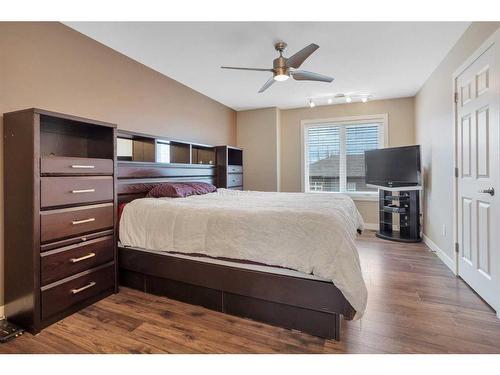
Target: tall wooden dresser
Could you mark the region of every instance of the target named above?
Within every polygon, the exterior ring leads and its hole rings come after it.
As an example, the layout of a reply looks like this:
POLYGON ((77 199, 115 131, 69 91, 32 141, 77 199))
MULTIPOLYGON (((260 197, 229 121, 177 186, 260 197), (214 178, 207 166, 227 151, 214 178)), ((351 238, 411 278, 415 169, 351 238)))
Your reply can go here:
POLYGON ((5 294, 6 316, 11 321, 34 333, 94 302, 118 291, 115 232, 116 218, 115 178, 116 172, 116 125, 37 109, 28 109, 4 114, 4 206, 5 236, 5 294))

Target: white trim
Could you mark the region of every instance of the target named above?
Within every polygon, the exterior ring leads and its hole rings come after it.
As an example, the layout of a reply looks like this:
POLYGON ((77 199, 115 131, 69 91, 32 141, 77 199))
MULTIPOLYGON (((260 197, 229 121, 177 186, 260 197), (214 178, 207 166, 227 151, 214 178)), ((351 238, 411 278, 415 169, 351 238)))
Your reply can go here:
POLYGON ((4 312, 5 314, 4 305, 0 305, 0 319, 3 318, 4 318, 4 312))
MULTIPOLYGON (((364 223, 364 229, 367 230, 379 231, 380 227, 379 223, 364 223)), ((393 227, 393 231, 397 231, 400 230, 399 226, 396 224, 394 224, 393 227)))
POLYGON ((340 194, 349 196, 352 200, 357 201, 378 201, 378 192, 342 192, 320 191, 309 191, 308 194, 340 194))
POLYGON ((364 229, 369 230, 373 230, 378 231, 379 229, 379 224, 377 223, 364 223, 364 229))
POLYGON ((352 192, 348 192, 344 193, 341 193, 350 196, 352 200, 357 201, 378 201, 379 199, 378 193, 376 192, 371 193, 367 192, 358 192, 360 193, 352 192))
POLYGON ((496 42, 497 38, 500 38, 500 27, 495 32, 482 43, 481 46, 474 51, 454 72, 452 76, 453 80, 454 80, 466 70, 476 60, 485 52, 496 42))
MULTIPOLYGON (((371 121, 382 123, 382 131, 380 135, 379 144, 383 145, 384 148, 389 146, 388 116, 387 112, 382 114, 356 116, 351 116, 334 118, 301 120, 301 126, 300 133, 301 145, 300 149, 301 153, 301 191, 306 192, 305 177, 308 171, 305 161, 306 144, 305 143, 305 131, 306 127, 313 125, 325 124, 325 126, 330 126, 331 124, 340 125, 345 125, 362 124, 371 121)), ((341 146, 342 148, 342 141, 341 146)))
MULTIPOLYGON (((455 96, 458 92, 457 84, 457 80, 460 75, 484 53, 498 40, 500 39, 500 28, 498 28, 489 38, 484 41, 478 49, 473 53, 456 69, 452 75, 452 88, 453 124, 452 128, 453 150, 454 155, 453 162, 454 171, 458 166, 458 144, 457 140, 458 128, 458 103, 455 103, 455 96)), ((458 227, 459 223, 458 218, 458 180, 453 172, 452 194, 453 200, 453 243, 458 243, 458 227)), ((453 256, 453 261, 454 265, 452 270, 457 276, 459 273, 459 263, 457 254, 454 251, 453 256)))
POLYGON ((423 241, 432 251, 436 253, 436 254, 445 265, 451 270, 454 275, 457 275, 456 264, 455 259, 451 258, 428 237, 424 234, 423 235, 423 241))

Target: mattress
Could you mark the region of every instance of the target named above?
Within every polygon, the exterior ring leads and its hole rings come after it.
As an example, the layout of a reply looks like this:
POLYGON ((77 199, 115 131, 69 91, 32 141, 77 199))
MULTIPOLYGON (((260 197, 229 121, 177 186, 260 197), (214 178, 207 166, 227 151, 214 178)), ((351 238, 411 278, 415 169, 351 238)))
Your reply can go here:
POLYGON ((198 254, 213 258, 255 262, 268 269, 271 265, 275 272, 297 272, 303 276, 311 275, 334 283, 356 311, 356 318, 361 317, 366 307, 367 295, 355 242, 358 230, 363 229, 363 221, 351 198, 341 194, 283 193, 240 191, 219 189, 214 193, 184 198, 145 198, 132 201, 124 207, 120 221, 120 240, 123 246, 155 251, 173 252, 182 255, 198 254))

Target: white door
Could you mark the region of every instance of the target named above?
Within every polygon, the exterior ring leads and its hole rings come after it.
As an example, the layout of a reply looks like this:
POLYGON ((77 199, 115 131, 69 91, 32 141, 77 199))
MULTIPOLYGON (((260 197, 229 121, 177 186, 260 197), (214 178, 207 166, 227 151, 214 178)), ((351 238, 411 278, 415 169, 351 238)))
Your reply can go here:
POLYGON ((458 252, 458 273, 477 293, 499 313, 500 309, 500 189, 499 178, 500 170, 499 155, 500 125, 499 106, 500 100, 499 43, 493 39, 492 44, 463 71, 456 79, 456 89, 458 94, 457 113, 457 163, 458 167, 457 192, 457 230, 458 252))

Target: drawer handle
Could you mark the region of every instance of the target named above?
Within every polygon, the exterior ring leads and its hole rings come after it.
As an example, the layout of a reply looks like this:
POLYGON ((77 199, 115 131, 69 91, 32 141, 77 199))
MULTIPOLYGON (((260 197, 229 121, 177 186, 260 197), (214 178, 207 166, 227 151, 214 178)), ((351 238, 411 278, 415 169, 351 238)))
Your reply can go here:
POLYGON ((90 193, 95 192, 95 189, 83 189, 79 190, 73 190, 70 192, 74 194, 85 193, 90 193))
POLYGON ((81 261, 95 257, 97 255, 94 253, 89 253, 88 255, 80 257, 81 258, 71 258, 70 261, 72 263, 77 263, 81 261))
POLYGON ((90 288, 94 287, 96 284, 96 282, 90 282, 90 283, 80 288, 76 289, 72 289, 71 292, 74 295, 79 293, 90 288))
POLYGON ((87 219, 80 220, 74 221, 72 221, 72 224, 75 225, 91 222, 95 221, 95 218, 89 218, 87 219))
POLYGON ((72 165, 71 168, 78 169, 93 169, 96 167, 93 165, 72 165))

